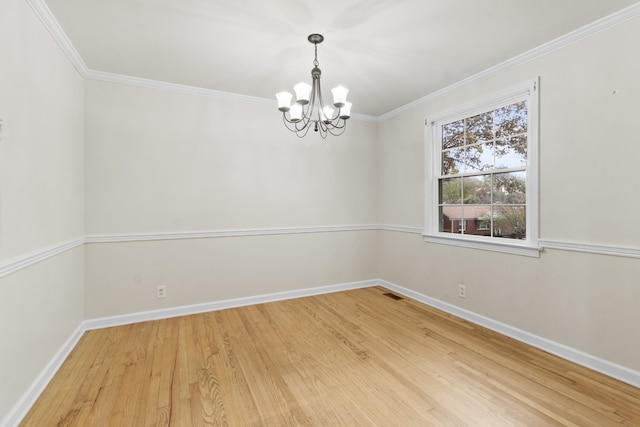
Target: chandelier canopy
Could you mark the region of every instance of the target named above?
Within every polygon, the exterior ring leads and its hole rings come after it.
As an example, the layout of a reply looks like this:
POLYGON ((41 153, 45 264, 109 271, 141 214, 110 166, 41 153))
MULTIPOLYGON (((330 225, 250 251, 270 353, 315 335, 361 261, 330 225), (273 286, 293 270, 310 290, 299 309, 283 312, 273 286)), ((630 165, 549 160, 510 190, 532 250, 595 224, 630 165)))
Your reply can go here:
POLYGON ((314 67, 311 71, 312 85, 304 82, 300 82, 294 86, 296 100, 292 103, 293 95, 289 92, 284 91, 276 94, 278 109, 282 111, 284 125, 302 139, 312 127, 323 139, 329 134, 336 136, 341 135, 346 130, 346 120, 350 118, 351 103, 346 101, 349 90, 342 86, 338 86, 332 90, 334 108, 324 104, 322 95, 320 82, 321 72, 317 58, 317 45, 323 42, 324 38, 321 34, 312 34, 308 36, 308 41, 314 45, 315 50, 314 67))

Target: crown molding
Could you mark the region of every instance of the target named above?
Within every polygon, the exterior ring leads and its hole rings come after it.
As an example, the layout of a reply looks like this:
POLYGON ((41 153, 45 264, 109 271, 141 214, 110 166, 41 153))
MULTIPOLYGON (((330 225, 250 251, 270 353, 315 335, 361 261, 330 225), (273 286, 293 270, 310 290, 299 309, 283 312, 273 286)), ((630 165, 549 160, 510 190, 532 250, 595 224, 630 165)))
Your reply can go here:
POLYGON ((88 79, 135 86, 145 88, 167 90, 190 94, 205 96, 224 100, 241 102, 250 104, 276 106, 277 104, 275 100, 232 93, 192 86, 142 78, 112 73, 91 70, 87 70, 84 77, 88 79))
MULTIPOLYGON (((28 3, 83 78, 95 80, 153 89, 169 90, 182 93, 211 97, 217 99, 257 105, 274 106, 278 106, 275 100, 221 91, 174 83, 118 74, 89 69, 78 52, 75 48, 50 10, 43 0, 27 0, 28 3)), ((355 120, 375 123, 379 121, 377 117, 355 113, 350 117, 355 120)))
POLYGON ((640 16, 640 2, 591 23, 505 61, 442 89, 436 91, 382 115, 377 117, 379 122, 383 122, 461 89, 496 76, 508 70, 548 54, 613 27, 640 16))
MULTIPOLYGON (((136 77, 112 73, 91 70, 87 70, 83 77, 88 79, 152 89, 167 90, 183 93, 211 97, 217 99, 273 107, 277 106, 276 100, 238 94, 193 86, 136 77)), ((378 122, 377 117, 354 113, 351 118, 359 121, 378 122)))
MULTIPOLYGON (((640 2, 591 23, 476 74, 379 116, 373 116, 361 114, 352 114, 352 119, 375 123, 380 123, 470 85, 500 74, 510 69, 543 56, 595 34, 640 16, 640 2)), ((207 96, 219 99, 262 105, 275 106, 277 102, 274 100, 161 81, 147 79, 93 70, 89 69, 43 0, 26 0, 68 57, 80 74, 85 78, 102 81, 156 89, 172 90, 177 92, 207 96)))
POLYGON ((66 55, 70 61, 75 67, 81 76, 85 77, 89 71, 86 65, 80 55, 64 32, 56 19, 48 7, 43 0, 27 0, 27 2, 31 7, 66 55))

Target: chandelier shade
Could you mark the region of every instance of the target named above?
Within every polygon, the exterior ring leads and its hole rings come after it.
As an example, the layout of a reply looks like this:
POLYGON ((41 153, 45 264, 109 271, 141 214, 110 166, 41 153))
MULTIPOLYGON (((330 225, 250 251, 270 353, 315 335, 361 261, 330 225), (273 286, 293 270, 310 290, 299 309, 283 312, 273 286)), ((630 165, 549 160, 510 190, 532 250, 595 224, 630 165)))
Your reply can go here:
POLYGON ((315 55, 311 72, 312 84, 301 82, 294 85, 295 101, 292 93, 285 91, 276 93, 278 109, 282 112, 284 125, 302 139, 312 127, 323 139, 329 134, 336 136, 341 135, 346 129, 346 122, 350 117, 352 104, 347 101, 348 89, 340 85, 332 89, 333 101, 333 106, 324 104, 320 82, 321 72, 317 58, 317 45, 323 42, 324 38, 321 34, 312 34, 308 36, 308 41, 314 45, 315 55))

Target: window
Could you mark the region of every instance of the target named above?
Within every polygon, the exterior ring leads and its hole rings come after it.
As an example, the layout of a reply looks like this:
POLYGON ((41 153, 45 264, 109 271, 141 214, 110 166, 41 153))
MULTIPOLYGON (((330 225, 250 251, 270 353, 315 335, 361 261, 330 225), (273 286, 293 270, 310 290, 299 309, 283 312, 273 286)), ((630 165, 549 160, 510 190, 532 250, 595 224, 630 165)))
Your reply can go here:
POLYGON ((426 120, 426 157, 425 240, 429 241, 538 256, 537 242, 538 234, 537 177, 538 133, 538 81, 534 80, 457 109, 448 111, 426 120))
POLYGON ((491 230, 491 220, 489 219, 480 219, 478 222, 477 230, 483 230, 481 231, 487 230, 491 230))

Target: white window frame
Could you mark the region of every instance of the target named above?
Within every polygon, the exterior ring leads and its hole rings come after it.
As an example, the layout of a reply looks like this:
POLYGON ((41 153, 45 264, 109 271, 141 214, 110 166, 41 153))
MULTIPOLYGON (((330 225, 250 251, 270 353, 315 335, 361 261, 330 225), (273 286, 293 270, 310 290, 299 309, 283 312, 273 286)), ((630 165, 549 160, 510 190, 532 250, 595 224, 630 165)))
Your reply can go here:
POLYGON ((423 238, 427 242, 530 256, 539 257, 540 249, 538 245, 539 231, 539 79, 536 78, 474 101, 439 113, 425 119, 425 223, 423 238), (527 236, 525 240, 520 240, 443 232, 439 231, 438 196, 438 179, 440 171, 442 151, 440 134, 442 125, 524 100, 528 102, 526 186, 527 195, 526 212, 526 224, 527 236))
POLYGON ((483 220, 477 219, 477 224, 478 224, 476 229, 480 231, 492 230, 491 229, 492 225, 492 221, 491 219, 487 220, 483 220), (487 223, 488 221, 488 225, 485 227, 481 227, 481 224, 487 223))

